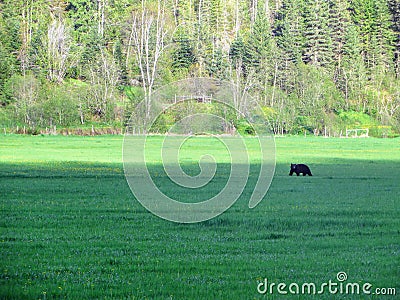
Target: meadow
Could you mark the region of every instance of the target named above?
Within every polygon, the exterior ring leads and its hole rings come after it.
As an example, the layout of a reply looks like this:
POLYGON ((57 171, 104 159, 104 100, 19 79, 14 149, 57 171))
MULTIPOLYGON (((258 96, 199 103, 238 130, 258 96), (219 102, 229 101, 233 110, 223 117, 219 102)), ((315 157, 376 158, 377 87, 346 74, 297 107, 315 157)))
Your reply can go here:
MULTIPOLYGON (((400 183, 400 139, 329 139, 314 137, 294 137, 276 138, 276 167, 274 179, 264 200, 255 209, 249 209, 247 204, 256 178, 251 177, 241 197, 229 210, 214 219, 194 224, 182 224, 166 221, 151 214, 135 200, 125 179, 122 163, 122 136, 41 136, 1 135, 0 143, 0 299, 298 299, 395 299, 400 294, 400 183), (273 294, 260 295, 256 287, 267 278, 269 283, 297 283, 314 282, 317 286, 330 281, 338 282, 335 275, 344 271, 348 277, 347 282, 372 284, 372 293, 377 288, 396 288, 397 295, 378 296, 331 294, 327 292, 320 295, 278 295, 276 288, 273 294), (309 164, 314 176, 288 176, 291 162, 309 164)), ((179 197, 192 195, 183 189, 164 188, 171 186, 161 167, 155 164, 152 171, 156 181, 168 192, 179 197)), ((211 194, 223 186, 230 168, 222 159, 221 168, 210 188, 211 194)), ((190 159, 190 153, 197 153, 199 146, 193 145, 187 148, 183 164, 189 174, 198 172, 198 164, 190 159)), ((205 138, 200 143, 213 149, 214 140, 205 138)), ((216 147, 216 155, 225 155, 216 147)))

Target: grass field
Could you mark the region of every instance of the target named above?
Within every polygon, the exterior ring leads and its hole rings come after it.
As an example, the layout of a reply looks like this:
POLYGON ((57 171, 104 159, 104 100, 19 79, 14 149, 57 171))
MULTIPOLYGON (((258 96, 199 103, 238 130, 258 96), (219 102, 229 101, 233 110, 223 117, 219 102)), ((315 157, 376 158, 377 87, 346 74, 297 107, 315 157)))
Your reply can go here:
MULTIPOLYGON (((134 198, 125 179, 121 159, 122 136, 73 137, 49 136, 10 136, 0 136, 0 254, 0 299, 7 299, 262 299, 397 299, 400 293, 400 139, 332 139, 295 137, 276 139, 276 170, 274 179, 265 199, 253 210, 247 206, 255 179, 251 178, 242 196, 228 211, 216 218, 205 222, 187 225, 165 221, 146 211, 134 198), (275 288, 274 294, 259 295, 257 285, 267 277, 269 283, 314 283, 318 286, 329 281, 337 282, 337 272, 347 272, 347 282, 372 284, 371 293, 377 288, 396 288, 397 296, 333 295, 326 292, 321 295, 279 295, 275 288), (314 177, 288 177, 290 162, 307 163, 311 167, 314 177)), ((211 188, 218 189, 223 186, 229 169, 223 166, 211 188)), ((197 166, 187 155, 185 162, 188 172, 196 173, 197 166)), ((158 182, 167 184, 168 179, 155 167, 158 182)), ((212 148, 213 140, 202 139, 202 143, 212 148)), ((198 148, 194 146, 187 153, 195 152, 198 148)), ((186 191, 175 191, 180 195, 186 191)))

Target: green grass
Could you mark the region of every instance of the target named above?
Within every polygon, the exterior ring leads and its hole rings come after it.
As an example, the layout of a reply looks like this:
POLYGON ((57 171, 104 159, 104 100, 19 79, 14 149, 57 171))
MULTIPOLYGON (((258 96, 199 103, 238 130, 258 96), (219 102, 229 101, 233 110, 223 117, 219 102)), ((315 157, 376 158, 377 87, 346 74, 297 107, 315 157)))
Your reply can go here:
MULTIPOLYGON (((333 139, 292 137, 276 139, 277 161, 275 177, 266 197, 255 209, 248 209, 247 204, 256 178, 251 178, 241 198, 228 211, 216 218, 202 223, 187 225, 165 221, 149 213, 133 197, 125 180, 121 159, 122 136, 79 137, 41 136, 12 136, 0 136, 0 254, 0 299, 46 299, 57 298, 80 299, 334 299, 343 299, 346 295, 317 295, 283 296, 277 294, 262 296, 257 293, 257 283, 267 277, 269 282, 299 283, 335 281, 337 272, 343 271, 348 274, 348 282, 370 283, 375 287, 395 287, 399 295, 400 262, 399 258, 400 248, 400 141, 396 139, 333 139), (314 177, 288 177, 290 162, 309 164, 314 177)), ((229 170, 224 159, 223 150, 216 149, 216 156, 221 155, 221 170, 210 189, 210 194, 223 185, 229 170)), ((197 164, 189 159, 192 153, 197 159, 198 145, 192 145, 183 155, 184 167, 195 175, 198 170, 197 164)), ((159 174, 156 180, 159 184, 170 184, 156 163, 152 172, 159 174)), ((191 195, 177 188, 168 192, 178 197, 191 195)), ((202 139, 204 148, 212 148, 214 140, 202 139)), ((369 297, 351 295, 348 299, 364 299, 369 297)), ((383 299, 396 299, 386 295, 383 299)))

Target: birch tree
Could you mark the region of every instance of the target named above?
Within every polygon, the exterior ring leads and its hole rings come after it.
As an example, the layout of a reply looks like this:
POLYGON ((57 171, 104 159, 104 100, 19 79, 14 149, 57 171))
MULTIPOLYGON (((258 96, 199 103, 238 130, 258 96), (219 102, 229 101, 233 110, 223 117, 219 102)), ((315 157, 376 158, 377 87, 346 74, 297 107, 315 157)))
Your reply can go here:
POLYGON ((108 5, 108 0, 97 0, 98 4, 98 35, 101 37, 105 36, 104 35, 104 30, 106 19, 106 17, 105 10, 108 5))
POLYGON ((22 2, 21 13, 20 32, 21 46, 18 57, 21 63, 22 74, 25 75, 30 66, 30 58, 29 51, 31 46, 33 26, 33 0, 29 0, 31 1, 22 2))
POLYGON ((60 83, 62 82, 66 72, 67 66, 67 61, 69 49, 69 41, 66 27, 62 19, 54 19, 49 26, 45 43, 47 47, 48 79, 51 81, 60 83))
MULTIPOLYGON (((110 116, 112 113, 114 103, 113 102, 116 88, 118 81, 118 68, 112 55, 106 49, 100 49, 100 54, 98 58, 89 69, 89 75, 91 87, 90 89, 91 101, 91 105, 92 112, 96 117, 107 121, 111 119, 110 116)), ((80 102, 79 104, 80 108, 82 105, 80 102)))
POLYGON ((141 5, 141 11, 133 11, 130 39, 133 45, 133 51, 135 54, 139 69, 141 78, 141 83, 144 92, 145 102, 146 119, 149 119, 152 103, 152 91, 157 73, 157 68, 164 46, 164 41, 166 36, 165 13, 165 1, 158 1, 154 12, 151 10, 146 0, 142 0, 141 5))
POLYGON ((246 112, 248 108, 246 101, 247 100, 246 95, 254 85, 255 72, 255 68, 246 68, 245 62, 246 50, 246 45, 239 35, 233 42, 230 50, 229 57, 231 65, 230 72, 230 81, 236 88, 233 101, 235 106, 235 109, 242 112, 246 112))

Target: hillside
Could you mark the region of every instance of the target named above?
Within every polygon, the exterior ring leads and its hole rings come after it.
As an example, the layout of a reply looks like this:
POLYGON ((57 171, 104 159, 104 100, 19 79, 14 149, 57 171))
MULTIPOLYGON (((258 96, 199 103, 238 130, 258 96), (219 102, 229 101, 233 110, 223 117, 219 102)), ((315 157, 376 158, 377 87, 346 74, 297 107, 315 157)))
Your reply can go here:
POLYGON ((400 131, 400 2, 396 0, 208 0, 173 1, 87 0, 54 1, 38 0, 5 0, 0 3, 0 126, 14 131, 17 126, 30 128, 75 127, 89 128, 102 126, 123 127, 138 102, 145 98, 150 100, 154 90, 171 82, 190 77, 209 77, 224 80, 236 85, 239 93, 247 92, 259 102, 276 133, 306 133, 338 135, 347 128, 368 128, 374 136, 396 136, 400 131))

